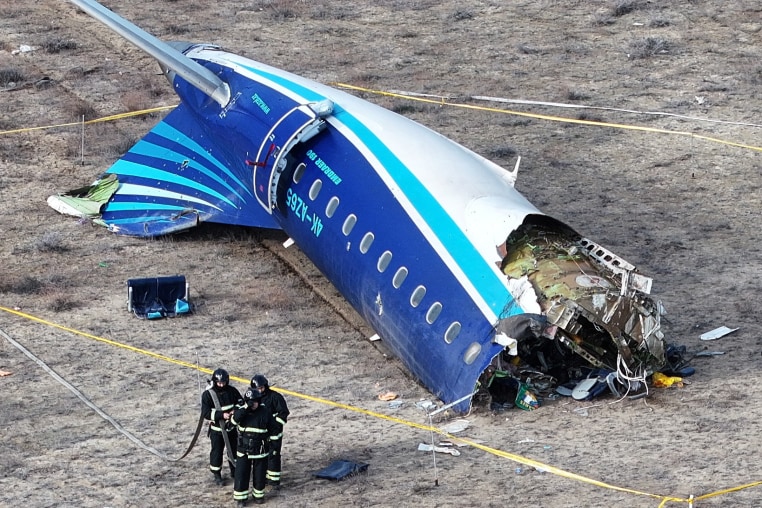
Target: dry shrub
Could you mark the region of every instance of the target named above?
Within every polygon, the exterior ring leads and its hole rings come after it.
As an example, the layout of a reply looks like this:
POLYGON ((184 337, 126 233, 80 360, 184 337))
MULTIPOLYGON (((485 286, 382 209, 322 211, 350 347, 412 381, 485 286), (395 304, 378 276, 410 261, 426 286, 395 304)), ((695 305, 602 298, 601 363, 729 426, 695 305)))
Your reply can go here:
POLYGON ((266 0, 261 2, 258 2, 265 16, 272 21, 283 21, 294 20, 304 16, 310 4, 304 0, 266 0))
POLYGON ((671 21, 664 17, 659 16, 655 16, 650 19, 647 25, 652 28, 661 28, 666 27, 671 25, 671 21))
POLYGON ((13 68, 2 68, 0 71, 0 86, 6 87, 12 84, 16 84, 25 80, 26 79, 24 75, 20 70, 13 68))
POLYGON ((616 17, 620 17, 642 8, 644 7, 644 3, 638 0, 615 0, 611 8, 611 14, 616 17))
POLYGON ((751 83, 755 85, 762 85, 762 66, 759 66, 753 69, 747 74, 751 83))
POLYGON ((344 21, 358 18, 359 16, 355 9, 352 9, 346 6, 341 6, 326 4, 316 5, 311 6, 310 17, 314 20, 325 20, 344 21))
POLYGON ((488 151, 488 155, 492 158, 499 159, 508 159, 516 156, 517 152, 515 148, 511 146, 506 145, 502 146, 498 146, 493 148, 488 151))
POLYGON ((75 300, 69 295, 59 295, 48 298, 49 300, 46 307, 54 312, 63 312, 72 310, 80 306, 80 303, 75 300))
POLYGON ((120 133, 118 137, 111 142, 106 148, 104 153, 113 158, 119 158, 125 154, 139 141, 134 137, 127 134, 120 133))
POLYGON ((411 114, 425 111, 429 108, 427 108, 423 105, 419 103, 408 101, 400 101, 398 100, 393 103, 389 109, 394 112, 401 115, 407 115, 411 114))
POLYGON ((628 57, 632 59, 642 59, 669 53, 672 48, 672 45, 669 40, 658 37, 648 37, 640 39, 636 39, 630 42, 629 46, 628 57))
POLYGON ((98 113, 90 103, 80 99, 72 99, 65 104, 64 109, 67 115, 72 119, 76 121, 81 121, 83 117, 85 121, 94 119, 98 117, 98 113))
POLYGON ((578 114, 576 118, 579 120, 594 122, 603 122, 604 120, 599 116, 590 114, 590 113, 583 112, 583 113, 578 114))
POLYGON ((183 25, 169 24, 166 29, 168 34, 173 36, 187 33, 191 30, 186 26, 188 25, 183 25))
POLYGON ((146 94, 142 91, 133 90, 127 92, 122 96, 121 101, 127 112, 131 112, 144 110, 150 108, 151 104, 146 94))
POLYGON ((567 100, 576 101, 580 101, 589 99, 590 97, 589 95, 581 91, 572 89, 568 89, 565 95, 567 100))
POLYGON ((8 283, 0 288, 4 292, 9 292, 21 295, 36 294, 42 291, 43 283, 35 277, 26 275, 17 280, 8 283))
POLYGON ((463 21, 473 19, 475 15, 470 9, 460 8, 448 15, 448 19, 452 21, 463 21))
POLYGON ((41 46, 43 50, 48 53, 52 54, 56 54, 64 50, 70 50, 77 49, 78 45, 75 41, 68 39, 63 39, 59 37, 54 37, 44 40, 41 46))
POLYGON ((62 235, 57 232, 48 232, 43 234, 40 238, 36 239, 33 244, 33 249, 38 252, 47 253, 61 253, 70 250, 64 244, 62 235))
POLYGON ((615 18, 611 16, 608 12, 598 12, 593 15, 592 22, 593 26, 606 26, 614 24, 616 22, 615 18))

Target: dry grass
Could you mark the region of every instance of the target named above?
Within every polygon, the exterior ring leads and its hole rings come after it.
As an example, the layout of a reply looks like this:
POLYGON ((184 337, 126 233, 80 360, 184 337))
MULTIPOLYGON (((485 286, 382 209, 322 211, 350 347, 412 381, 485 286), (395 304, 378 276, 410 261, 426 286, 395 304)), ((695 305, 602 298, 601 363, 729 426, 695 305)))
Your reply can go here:
MULTIPOLYGON (((654 276, 654 293, 669 310, 664 325, 668 338, 696 350, 710 346, 727 354, 695 362, 697 373, 683 389, 656 390, 647 402, 603 400, 584 417, 571 411, 581 403, 547 400, 539 411, 492 415, 478 404, 467 434, 493 446, 600 480, 646 491, 680 495, 753 481, 756 466, 748 460, 762 453, 762 404, 754 392, 737 388, 759 384, 759 324, 752 309, 760 274, 757 181, 762 170, 756 153, 679 136, 564 124, 497 113, 418 104, 366 94, 368 99, 412 117, 511 169, 517 154, 523 157, 516 186, 533 203, 654 276), (724 323, 740 330, 708 346, 697 335, 724 323)), ((124 238, 55 214, 44 205, 47 195, 89 183, 156 122, 156 117, 124 120, 105 126, 85 126, 85 163, 79 161, 80 127, 0 137, 0 191, 6 211, 0 215, 0 303, 63 325, 207 367, 224 365, 243 379, 261 369, 285 388, 426 424, 414 401, 430 397, 397 361, 334 313, 342 304, 312 265, 289 249, 306 282, 270 253, 282 251, 282 235, 210 224, 184 235, 151 241, 124 238), (133 318, 124 308, 126 278, 185 273, 197 312, 187 318, 150 322, 133 318), (405 405, 394 411, 376 397, 385 390, 398 392, 405 405), (306 287, 326 290, 328 305, 306 287)), ((166 37, 206 41, 325 82, 341 81, 371 88, 573 102, 645 110, 659 110, 751 122, 759 111, 762 60, 747 2, 723 2, 720 7, 698 2, 494 2, 486 4, 425 0, 301 2, 295 1, 216 2, 130 0, 118 3, 119 12, 132 19, 150 19, 166 37), (707 95, 703 107, 694 97, 707 95)), ((654 501, 528 470, 517 476, 514 462, 465 447, 460 457, 438 456, 440 484, 433 487, 431 457, 415 450, 431 433, 289 396, 293 413, 286 440, 286 487, 267 496, 274 506, 457 506, 509 504, 547 506, 654 506, 654 501), (310 475, 335 457, 370 462, 369 474, 350 483, 322 483, 310 475)), ((0 369, 14 372, 3 379, 3 505, 103 507, 169 504, 228 506, 231 492, 205 484, 206 440, 183 462, 168 464, 136 448, 13 348, 0 347, 0 369)), ((0 127, 51 124, 177 102, 153 62, 75 10, 52 0, 0 5, 2 49, 72 38, 77 47, 0 60, 0 68, 21 73, 23 83, 49 75, 57 86, 1 92, 0 127)), ((197 376, 192 370, 3 313, 0 326, 39 355, 127 427, 170 453, 186 446, 197 416, 197 376)), ((606 121, 696 132, 758 144, 758 130, 606 111, 606 121)), ((702 501, 702 507, 757 506, 760 491, 751 489, 702 501)), ((511 105, 509 109, 574 117, 581 111, 511 105)))

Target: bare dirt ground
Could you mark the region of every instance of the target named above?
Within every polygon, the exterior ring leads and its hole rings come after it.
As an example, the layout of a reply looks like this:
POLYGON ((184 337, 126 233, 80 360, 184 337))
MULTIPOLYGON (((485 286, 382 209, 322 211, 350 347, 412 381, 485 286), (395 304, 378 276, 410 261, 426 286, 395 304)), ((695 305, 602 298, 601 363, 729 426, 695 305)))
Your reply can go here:
MULTIPOLYGON (((415 449, 432 438, 427 430, 293 395, 284 449, 284 489, 266 495, 273 506, 518 506, 562 507, 659 506, 660 499, 643 493, 685 498, 762 480, 761 325, 754 315, 762 295, 759 215, 762 160, 759 151, 695 137, 554 122, 501 113, 428 104, 367 94, 367 98, 408 115, 508 168, 523 156, 517 187, 540 208, 617 253, 655 279, 653 291, 669 311, 664 325, 668 341, 725 355, 693 360, 697 372, 683 388, 658 389, 646 400, 547 401, 538 411, 495 414, 477 405, 464 435, 491 447, 635 492, 622 492, 528 467, 480 449, 463 446, 461 456, 437 455, 438 486, 431 455, 415 449), (314 478, 310 473, 341 457, 370 464, 367 474, 337 484, 314 478), (714 342, 700 342, 698 335, 723 324, 740 330, 714 342)), ((427 421, 414 402, 431 396, 366 338, 368 333, 337 297, 308 263, 291 254, 316 290, 271 251, 282 251, 279 234, 210 225, 180 236, 149 241, 119 237, 55 213, 45 202, 48 195, 90 183, 158 120, 156 115, 85 126, 83 157, 80 126, 0 134, 0 306, 37 316, 45 323, 0 310, 0 329, 29 349, 129 431, 170 456, 178 456, 191 438, 199 408, 199 375, 194 369, 114 346, 49 325, 56 324, 207 368, 227 367, 240 387, 256 370, 266 373, 277 387, 422 424, 427 421), (125 311, 127 278, 180 273, 188 277, 197 312, 189 317, 147 322, 125 311), (399 393, 405 404, 394 411, 376 397, 387 390, 399 393)), ((592 105, 724 120, 714 123, 672 116, 475 102, 469 104, 691 133, 759 147, 760 129, 762 114, 762 8, 757 0, 703 1, 477 1, 466 5, 451 0, 198 2, 193 0, 107 2, 122 15, 163 39, 209 42, 323 82, 464 97, 476 95, 592 105)), ((0 370, 13 373, 0 379, 0 506, 231 506, 233 487, 217 488, 209 481, 206 438, 182 462, 167 462, 137 447, 4 339, 0 339, 0 370)), ((72 122, 177 102, 150 58, 62 0, 0 3, 0 131, 72 122), (38 49, 13 55, 23 45, 38 49)), ((696 507, 761 507, 762 486, 701 500, 696 507)))

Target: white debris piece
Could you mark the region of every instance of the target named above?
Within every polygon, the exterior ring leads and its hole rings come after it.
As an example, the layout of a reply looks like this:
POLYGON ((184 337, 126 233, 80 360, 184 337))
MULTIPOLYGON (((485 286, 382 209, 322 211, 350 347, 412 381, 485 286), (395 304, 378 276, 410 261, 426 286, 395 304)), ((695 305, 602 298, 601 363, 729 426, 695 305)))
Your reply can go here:
POLYGON ((439 426, 440 430, 449 434, 455 434, 463 431, 469 427, 471 421, 464 419, 459 419, 440 427, 439 426))
POLYGON ((446 453, 450 454, 454 456, 459 456, 461 452, 454 448, 447 447, 433 446, 430 444, 420 443, 418 447, 418 451, 425 451, 429 452, 432 451, 442 453, 446 453))
POLYGON ((16 54, 31 52, 39 48, 35 46, 25 45, 20 45, 18 49, 12 50, 11 53, 13 55, 18 55, 16 54))
POLYGON ((738 328, 734 328, 732 329, 725 326, 720 327, 705 333, 700 336, 700 340, 712 340, 717 339, 738 330, 738 328))
POLYGON ((416 402, 416 407, 423 410, 428 411, 431 409, 436 407, 436 404, 429 400, 421 400, 418 402, 416 402))

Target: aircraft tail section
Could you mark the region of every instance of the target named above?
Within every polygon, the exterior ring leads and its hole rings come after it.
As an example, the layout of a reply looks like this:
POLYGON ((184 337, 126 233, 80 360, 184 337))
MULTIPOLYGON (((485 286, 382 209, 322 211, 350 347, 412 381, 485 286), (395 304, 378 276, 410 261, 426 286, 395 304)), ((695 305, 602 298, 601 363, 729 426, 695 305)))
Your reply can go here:
POLYGON ((215 141, 219 134, 204 127, 202 122, 181 104, 123 156, 91 187, 49 198, 48 203, 59 212, 92 217, 116 233, 132 236, 151 237, 172 233, 192 227, 203 221, 275 229, 280 228, 271 215, 258 204, 252 188, 253 182, 251 170, 244 161, 229 154, 223 149, 224 143, 215 141), (96 196, 102 200, 95 206, 85 207, 82 202, 96 196), (109 182, 112 193, 104 197, 103 182, 109 182), (112 185, 115 178, 119 185, 112 185))

